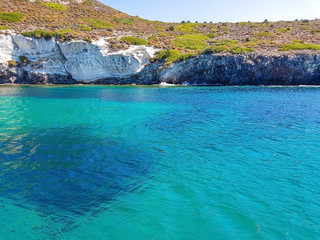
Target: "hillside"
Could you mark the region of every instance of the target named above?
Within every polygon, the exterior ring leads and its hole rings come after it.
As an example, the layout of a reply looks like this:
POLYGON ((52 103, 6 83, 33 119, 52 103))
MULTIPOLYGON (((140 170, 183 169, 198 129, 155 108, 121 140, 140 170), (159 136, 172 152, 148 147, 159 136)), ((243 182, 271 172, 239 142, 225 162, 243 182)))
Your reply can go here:
POLYGON ((73 39, 83 39, 89 41, 103 37, 107 37, 115 50, 126 49, 131 44, 143 44, 159 48, 177 50, 161 54, 159 57, 174 60, 181 58, 180 53, 188 53, 187 56, 202 53, 229 53, 237 54, 256 51, 268 51, 311 50, 320 50, 320 20, 298 20, 290 22, 260 22, 218 23, 193 23, 189 22, 175 23, 167 23, 156 21, 152 21, 128 15, 103 4, 95 0, 46 1, 28 0, 1 0, 0 5, 0 29, 4 31, 11 29, 26 36, 51 38, 55 37, 63 41, 73 39), (133 36, 137 38, 121 38, 124 36, 133 36))

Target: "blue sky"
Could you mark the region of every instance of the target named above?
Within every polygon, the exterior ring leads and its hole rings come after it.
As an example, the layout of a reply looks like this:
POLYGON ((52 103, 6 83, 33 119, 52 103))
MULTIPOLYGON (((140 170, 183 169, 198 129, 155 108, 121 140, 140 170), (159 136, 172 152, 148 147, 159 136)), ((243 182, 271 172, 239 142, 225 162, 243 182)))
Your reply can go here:
POLYGON ((160 0, 156 1, 144 0, 99 0, 102 2, 123 12, 136 16, 136 15, 151 20, 155 20, 179 22, 183 20, 198 21, 228 22, 249 21, 262 21, 266 19, 270 21, 283 20, 308 19, 320 18, 320 0, 235 0, 160 0))

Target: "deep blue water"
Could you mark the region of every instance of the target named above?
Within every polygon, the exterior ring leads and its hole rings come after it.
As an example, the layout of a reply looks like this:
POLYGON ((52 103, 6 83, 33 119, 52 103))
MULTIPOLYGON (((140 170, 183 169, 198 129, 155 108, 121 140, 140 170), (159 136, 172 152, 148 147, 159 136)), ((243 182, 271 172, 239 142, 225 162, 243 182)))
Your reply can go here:
POLYGON ((2 86, 0 90, 0 213, 0 239, 164 239, 320 239, 320 88, 312 87, 119 87, 104 86, 12 87, 2 86))

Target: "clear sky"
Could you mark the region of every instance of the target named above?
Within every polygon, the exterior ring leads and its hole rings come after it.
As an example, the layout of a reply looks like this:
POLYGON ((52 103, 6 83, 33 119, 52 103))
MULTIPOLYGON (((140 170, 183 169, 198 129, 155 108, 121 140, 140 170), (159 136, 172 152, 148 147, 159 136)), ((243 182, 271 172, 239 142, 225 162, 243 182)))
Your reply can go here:
POLYGON ((183 20, 198 21, 228 22, 249 21, 263 21, 267 19, 270 21, 282 20, 311 19, 320 18, 320 0, 159 0, 155 1, 151 0, 99 0, 102 2, 116 9, 134 16, 139 16, 151 20, 159 20, 169 22, 179 22, 183 20))

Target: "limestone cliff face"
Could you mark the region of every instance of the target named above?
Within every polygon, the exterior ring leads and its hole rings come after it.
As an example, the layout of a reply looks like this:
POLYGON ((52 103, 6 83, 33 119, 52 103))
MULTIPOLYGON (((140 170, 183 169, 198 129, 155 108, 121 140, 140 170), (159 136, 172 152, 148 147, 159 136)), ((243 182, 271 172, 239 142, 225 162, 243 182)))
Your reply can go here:
POLYGON ((75 41, 62 43, 54 40, 36 39, 27 38, 20 35, 2 35, 0 37, 0 84, 20 83, 41 84, 51 83, 56 84, 75 84, 79 83, 102 84, 157 84, 161 83, 178 84, 223 85, 320 85, 320 53, 312 51, 271 53, 262 52, 239 55, 202 55, 164 67, 162 63, 150 63, 150 59, 154 56, 156 49, 143 46, 133 46, 126 50, 115 52, 110 51, 107 40, 102 39, 92 43, 81 41, 75 41), (24 56, 31 62, 25 63, 13 64, 11 60, 19 61, 19 56, 24 56))
POLYGON ((32 83, 36 82, 43 83, 59 83, 60 78, 62 83, 91 83, 100 79, 113 78, 125 78, 139 73, 155 54, 155 49, 143 46, 131 46, 129 49, 116 52, 109 51, 108 43, 102 39, 99 41, 91 43, 84 41, 75 41, 62 43, 55 40, 35 39, 25 37, 21 35, 2 35, 0 37, 0 83, 32 83), (15 67, 11 60, 20 61, 21 56, 25 57, 30 61, 27 63, 22 63, 15 67))

